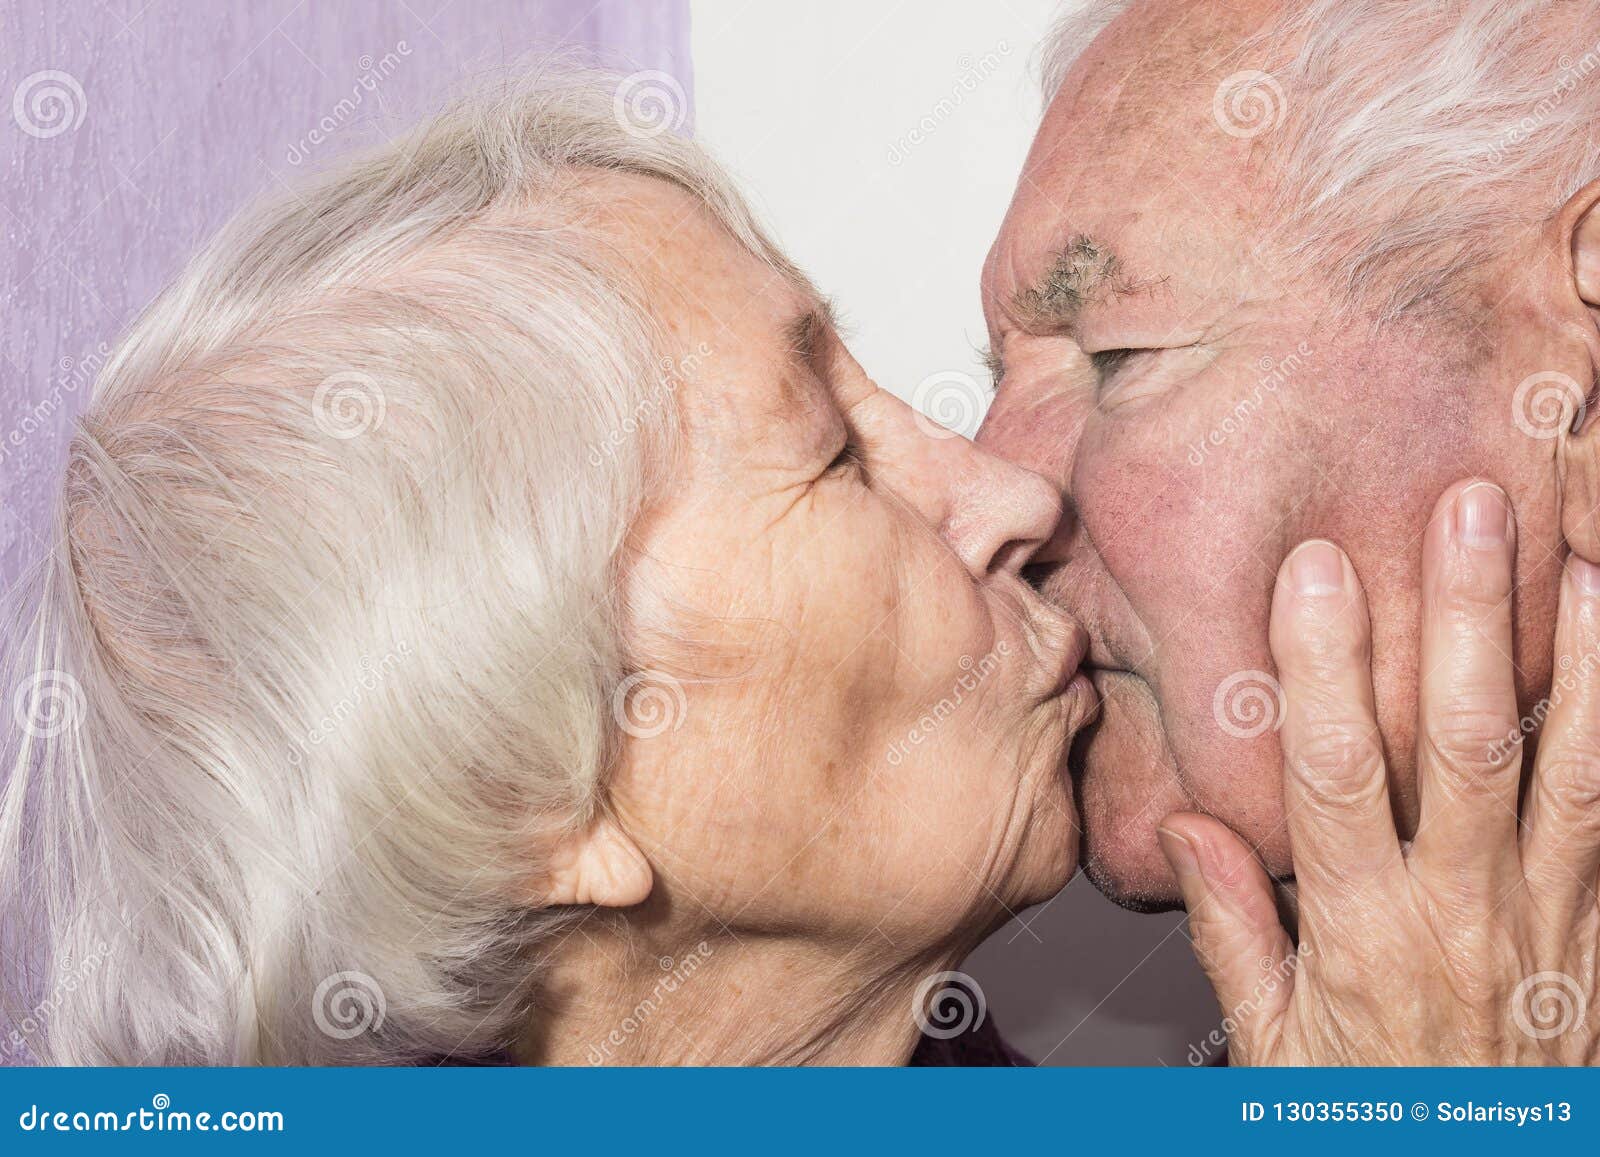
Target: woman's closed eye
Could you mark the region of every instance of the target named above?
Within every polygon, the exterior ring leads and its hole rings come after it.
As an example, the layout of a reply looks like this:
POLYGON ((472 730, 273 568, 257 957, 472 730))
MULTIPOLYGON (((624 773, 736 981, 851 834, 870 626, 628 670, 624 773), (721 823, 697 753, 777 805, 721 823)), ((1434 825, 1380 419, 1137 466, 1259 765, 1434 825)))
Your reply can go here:
POLYGON ((852 433, 846 439, 842 447, 829 464, 824 473, 831 475, 864 470, 865 462, 857 439, 852 433))

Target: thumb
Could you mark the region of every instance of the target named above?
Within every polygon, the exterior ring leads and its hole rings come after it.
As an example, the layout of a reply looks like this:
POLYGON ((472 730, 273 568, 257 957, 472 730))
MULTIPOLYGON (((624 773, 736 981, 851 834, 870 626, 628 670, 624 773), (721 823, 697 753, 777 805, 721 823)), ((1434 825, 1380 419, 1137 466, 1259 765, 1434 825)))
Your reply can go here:
POLYGON ((1212 817, 1186 813, 1169 814, 1158 830, 1159 842, 1178 879, 1189 915, 1189 933, 1198 959, 1217 996, 1230 1038, 1230 1060, 1236 1064, 1262 1064, 1276 1026, 1288 1009, 1292 990, 1291 941, 1279 921, 1270 879, 1249 848, 1230 829, 1212 817))

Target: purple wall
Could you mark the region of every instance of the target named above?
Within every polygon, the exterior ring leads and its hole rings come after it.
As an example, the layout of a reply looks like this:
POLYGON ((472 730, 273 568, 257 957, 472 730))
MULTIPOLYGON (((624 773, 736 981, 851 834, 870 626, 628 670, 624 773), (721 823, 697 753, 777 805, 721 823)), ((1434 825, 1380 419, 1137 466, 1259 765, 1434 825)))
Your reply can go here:
POLYGON ((252 195, 404 125, 466 79, 566 43, 613 68, 666 70, 689 91, 688 0, 394 0, 390 3, 269 0, 185 5, 166 0, 110 0, 72 3, 0 0, 0 148, 0 216, 6 243, 0 290, 0 590, 37 556, 66 431, 87 397, 94 369, 126 326, 205 237, 252 195))

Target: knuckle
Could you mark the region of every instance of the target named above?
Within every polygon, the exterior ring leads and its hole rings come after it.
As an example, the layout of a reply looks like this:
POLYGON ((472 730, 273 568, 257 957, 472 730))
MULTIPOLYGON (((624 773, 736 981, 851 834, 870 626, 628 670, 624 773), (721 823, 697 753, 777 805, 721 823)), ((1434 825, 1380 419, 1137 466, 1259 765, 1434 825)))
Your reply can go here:
POLYGON ((1316 722, 1299 728, 1288 744, 1290 763, 1314 798, 1333 807, 1371 803, 1385 793, 1384 766, 1380 750, 1375 742, 1370 724, 1353 720, 1316 722))
POLYGON ((1483 625, 1486 615, 1497 611, 1510 592, 1510 570, 1495 566, 1483 566, 1475 559, 1462 555, 1453 560, 1454 564, 1446 566, 1439 592, 1438 609, 1450 625, 1457 628, 1475 629, 1483 625))
POLYGON ((1509 766, 1516 766, 1516 761, 1507 758, 1512 748, 1520 749, 1521 736, 1514 714, 1487 702, 1487 697, 1473 695, 1460 698, 1450 709, 1427 711, 1424 722, 1423 741, 1441 766, 1472 778, 1509 766))
POLYGON ((1366 663, 1368 649, 1365 634, 1354 627, 1347 615, 1334 611, 1321 611, 1309 622, 1302 623, 1286 646, 1289 662, 1307 681, 1326 682, 1357 665, 1366 663))
POLYGON ((1585 743, 1585 750, 1569 750, 1558 753, 1539 769, 1539 777, 1545 796, 1559 814, 1582 820, 1600 827, 1600 751, 1585 743))

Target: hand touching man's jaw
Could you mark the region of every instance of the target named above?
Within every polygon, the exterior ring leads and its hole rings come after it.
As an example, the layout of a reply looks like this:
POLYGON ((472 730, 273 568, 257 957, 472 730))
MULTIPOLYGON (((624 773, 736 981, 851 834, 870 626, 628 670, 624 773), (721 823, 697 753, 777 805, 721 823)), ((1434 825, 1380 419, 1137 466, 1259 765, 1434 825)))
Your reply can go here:
MULTIPOLYGON (((1401 301, 1390 291, 1427 285, 1428 253, 1399 252, 1390 266, 1304 260, 1290 216, 1269 194, 1284 187, 1282 163, 1302 97, 1288 63, 1258 62, 1284 75, 1265 95, 1282 103, 1262 132, 1235 121, 1225 82, 1242 68, 1238 49, 1284 11, 1283 5, 1138 0, 1076 60, 1047 112, 983 275, 983 295, 999 384, 980 442, 1052 478, 1067 499, 1067 518, 1037 571, 1046 592, 1086 622, 1105 712, 1074 754, 1088 872, 1105 892, 1129 906, 1169 906, 1179 898, 1154 830, 1171 810, 1199 807, 1233 825, 1278 876, 1291 872, 1275 727, 1280 712, 1265 631, 1274 577, 1287 551, 1306 538, 1327 537, 1347 550, 1368 591, 1374 628, 1376 700, 1404 835, 1416 822, 1413 745, 1419 633, 1417 547, 1434 500, 1455 479, 1474 475, 1501 483, 1518 512, 1517 663, 1525 707, 1545 693, 1563 540, 1596 504, 1561 479, 1593 474, 1595 435, 1568 428, 1600 356, 1582 277, 1584 200, 1531 168, 1501 193, 1523 201, 1429 290, 1401 301)), ((1368 250, 1405 222, 1384 217, 1381 198, 1364 240, 1368 250)), ((1407 64, 1352 57, 1336 66, 1386 69, 1376 85, 1407 64)), ((1551 61, 1568 49, 1547 36, 1551 61)))

